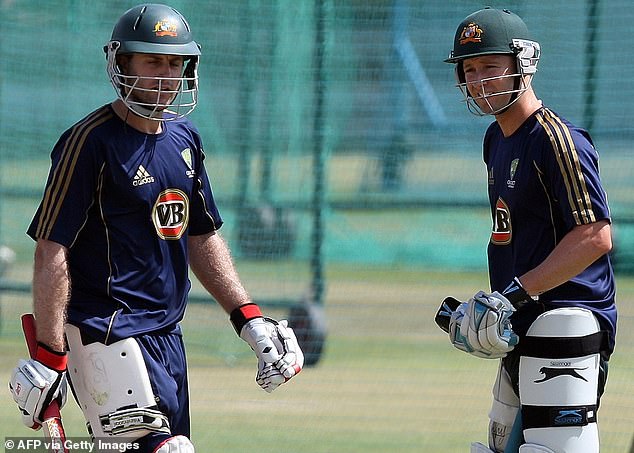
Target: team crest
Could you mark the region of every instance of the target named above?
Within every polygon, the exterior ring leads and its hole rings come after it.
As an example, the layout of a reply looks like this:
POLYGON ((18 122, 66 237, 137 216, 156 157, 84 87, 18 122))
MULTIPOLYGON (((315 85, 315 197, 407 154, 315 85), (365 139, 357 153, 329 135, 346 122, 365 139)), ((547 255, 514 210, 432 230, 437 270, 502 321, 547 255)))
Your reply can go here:
POLYGON ((480 26, 473 22, 471 22, 464 27, 462 31, 460 36, 459 43, 462 45, 472 42, 481 42, 482 39, 481 36, 484 32, 480 27, 480 26))
POLYGON ((155 35, 160 37, 165 36, 170 36, 174 37, 178 36, 177 29, 176 25, 169 21, 169 19, 165 19, 157 22, 154 27, 154 31, 155 35))
POLYGON ((518 157, 512 161, 510 166, 509 177, 510 177, 507 181, 507 187, 512 188, 516 187, 515 186, 515 182, 514 178, 516 173, 519 162, 519 161, 518 157))
POLYGON ((498 245, 507 245, 511 242, 512 236, 512 228, 510 210, 505 201, 500 197, 496 202, 493 221, 494 221, 491 239, 491 243, 498 245))
POLYGON ((188 226, 189 201, 185 193, 177 189, 168 189, 160 193, 154 206, 152 212, 152 220, 159 237, 166 240, 179 240, 188 226))
POLYGON ((181 151, 181 156, 189 169, 186 173, 186 174, 189 178, 193 178, 195 175, 195 170, 193 170, 192 156, 190 148, 186 148, 181 151))
POLYGON ((191 152, 190 148, 186 148, 181 151, 181 155, 183 159, 189 168, 192 169, 192 159, 191 152))

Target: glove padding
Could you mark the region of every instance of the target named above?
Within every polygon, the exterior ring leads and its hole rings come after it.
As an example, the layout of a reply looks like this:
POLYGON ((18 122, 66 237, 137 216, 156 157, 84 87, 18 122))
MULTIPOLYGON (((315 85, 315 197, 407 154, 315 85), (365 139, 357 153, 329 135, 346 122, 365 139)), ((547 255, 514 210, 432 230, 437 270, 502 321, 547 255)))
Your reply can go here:
POLYGON ((473 349, 465 351, 476 356, 486 358, 501 358, 511 351, 519 341, 519 337, 513 332, 510 319, 515 309, 507 298, 498 292, 494 292, 490 294, 480 291, 468 302, 460 323, 460 334, 466 341, 467 349, 473 349))
POLYGON ((272 319, 262 317, 249 320, 241 330, 240 337, 248 343, 255 353, 258 359, 258 370, 255 381, 266 391, 270 393, 276 388, 290 379, 301 371, 304 363, 304 357, 292 328, 288 327, 288 323, 285 319, 279 322, 272 319))
POLYGON ((489 358, 489 356, 471 346, 467 337, 462 335, 461 330, 461 325, 463 324, 465 315, 469 308, 469 302, 462 302, 452 313, 449 322, 449 334, 450 340, 453 346, 462 351, 481 358, 489 358))
POLYGON ((28 428, 39 430, 43 421, 43 414, 53 400, 57 400, 61 409, 67 398, 67 386, 66 371, 59 371, 51 368, 34 359, 26 360, 22 359, 13 371, 9 384, 10 391, 22 414, 22 421, 28 428))

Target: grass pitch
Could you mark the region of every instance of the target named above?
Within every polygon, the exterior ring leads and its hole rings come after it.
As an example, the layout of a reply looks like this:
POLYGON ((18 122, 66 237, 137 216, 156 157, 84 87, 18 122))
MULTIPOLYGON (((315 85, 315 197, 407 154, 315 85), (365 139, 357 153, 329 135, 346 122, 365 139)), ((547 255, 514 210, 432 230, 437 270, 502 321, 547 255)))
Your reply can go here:
MULTIPOLYGON (((471 441, 486 441, 487 415, 497 362, 472 358, 452 348, 443 334, 433 325, 433 316, 440 300, 448 294, 463 298, 486 286, 485 274, 453 274, 412 269, 369 269, 330 267, 327 273, 326 313, 328 324, 328 337, 322 358, 316 367, 307 368, 294 380, 268 395, 254 383, 255 361, 250 350, 234 333, 224 313, 216 305, 190 304, 184 326, 190 360, 190 391, 192 398, 193 440, 198 450, 206 452, 354 452, 467 452, 471 441)), ((603 453, 620 453, 628 451, 633 432, 634 384, 631 380, 634 332, 634 279, 619 277, 620 324, 617 350, 611 361, 608 386, 599 415, 603 453)), ((18 358, 26 355, 17 317, 29 308, 29 298, 3 295, 0 345, 4 359, 0 371, 0 380, 6 382, 18 358)), ((0 393, 0 437, 32 435, 22 425, 8 391, 0 393)), ((63 411, 68 436, 85 437, 83 418, 72 400, 63 411)), ((279 318, 287 315, 283 309, 267 309, 268 314, 279 318)), ((243 277, 248 285, 252 277, 247 270, 243 277)))

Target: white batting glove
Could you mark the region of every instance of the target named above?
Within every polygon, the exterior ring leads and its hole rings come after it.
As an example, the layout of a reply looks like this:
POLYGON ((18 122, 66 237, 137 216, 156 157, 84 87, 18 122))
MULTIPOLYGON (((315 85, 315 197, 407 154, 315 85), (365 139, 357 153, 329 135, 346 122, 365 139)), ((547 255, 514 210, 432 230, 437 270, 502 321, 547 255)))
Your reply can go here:
POLYGON ((469 303, 462 302, 451 314, 449 324, 449 338, 453 346, 462 351, 469 352, 473 349, 468 344, 468 339, 462 336, 461 331, 461 325, 469 303))
POLYGON ((469 307, 469 302, 463 302, 452 312, 449 323, 449 338, 453 346, 462 351, 478 357, 485 358, 488 356, 477 350, 469 343, 468 337, 462 335, 461 330, 461 326, 464 322, 465 316, 469 307))
POLYGON ((231 319, 241 338, 247 342, 258 358, 258 370, 255 381, 266 391, 270 393, 276 388, 290 379, 301 371, 304 363, 304 357, 293 330, 289 327, 286 320, 279 322, 269 318, 263 318, 256 304, 246 304, 234 310, 231 315, 231 319), (248 320, 248 316, 255 316, 248 320))
POLYGON ((503 357, 515 347, 519 340, 518 336, 513 332, 510 321, 511 316, 515 310, 510 301, 498 292, 494 292, 490 294, 480 291, 474 297, 470 299, 460 327, 460 334, 467 339, 468 345, 475 351, 471 354, 481 357, 494 359, 503 357))
POLYGON ((22 421, 28 427, 35 430, 40 429, 44 412, 53 400, 57 400, 61 409, 67 398, 66 359, 65 354, 58 354, 49 350, 45 350, 43 346, 39 344, 36 359, 20 360, 17 367, 13 370, 9 384, 9 389, 22 414, 22 421))
POLYGON ((288 320, 281 320, 277 325, 277 338, 273 339, 282 357, 274 364, 277 368, 284 376, 287 380, 292 378, 302 370, 304 363, 304 355, 299 345, 295 334, 292 328, 288 326, 288 320))
POLYGON ((258 358, 258 371, 256 380, 261 387, 269 393, 283 383, 287 381, 300 372, 303 366, 304 357, 292 329, 287 326, 287 320, 277 322, 268 318, 257 318, 247 322, 243 328, 240 335, 251 347, 258 358))

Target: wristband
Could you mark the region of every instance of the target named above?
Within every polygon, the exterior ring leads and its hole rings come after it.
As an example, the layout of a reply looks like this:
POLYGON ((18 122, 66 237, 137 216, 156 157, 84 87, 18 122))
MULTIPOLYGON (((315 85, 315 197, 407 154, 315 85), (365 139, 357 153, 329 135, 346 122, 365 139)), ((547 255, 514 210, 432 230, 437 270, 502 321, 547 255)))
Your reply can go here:
POLYGON ((51 369, 61 372, 65 371, 67 368, 67 355, 66 351, 62 352, 52 350, 51 348, 44 344, 38 341, 36 352, 34 359, 51 369))
POLYGON ((527 303, 532 302, 535 300, 529 295, 522 285, 518 277, 514 277, 510 284, 506 288, 503 292, 502 295, 506 297, 516 309, 520 308, 527 303))
POLYGON ((258 318, 262 318, 263 316, 260 309, 258 305, 254 303, 248 303, 240 306, 234 309, 230 314, 230 319, 238 335, 240 335, 242 329, 247 322, 253 319, 258 318))

